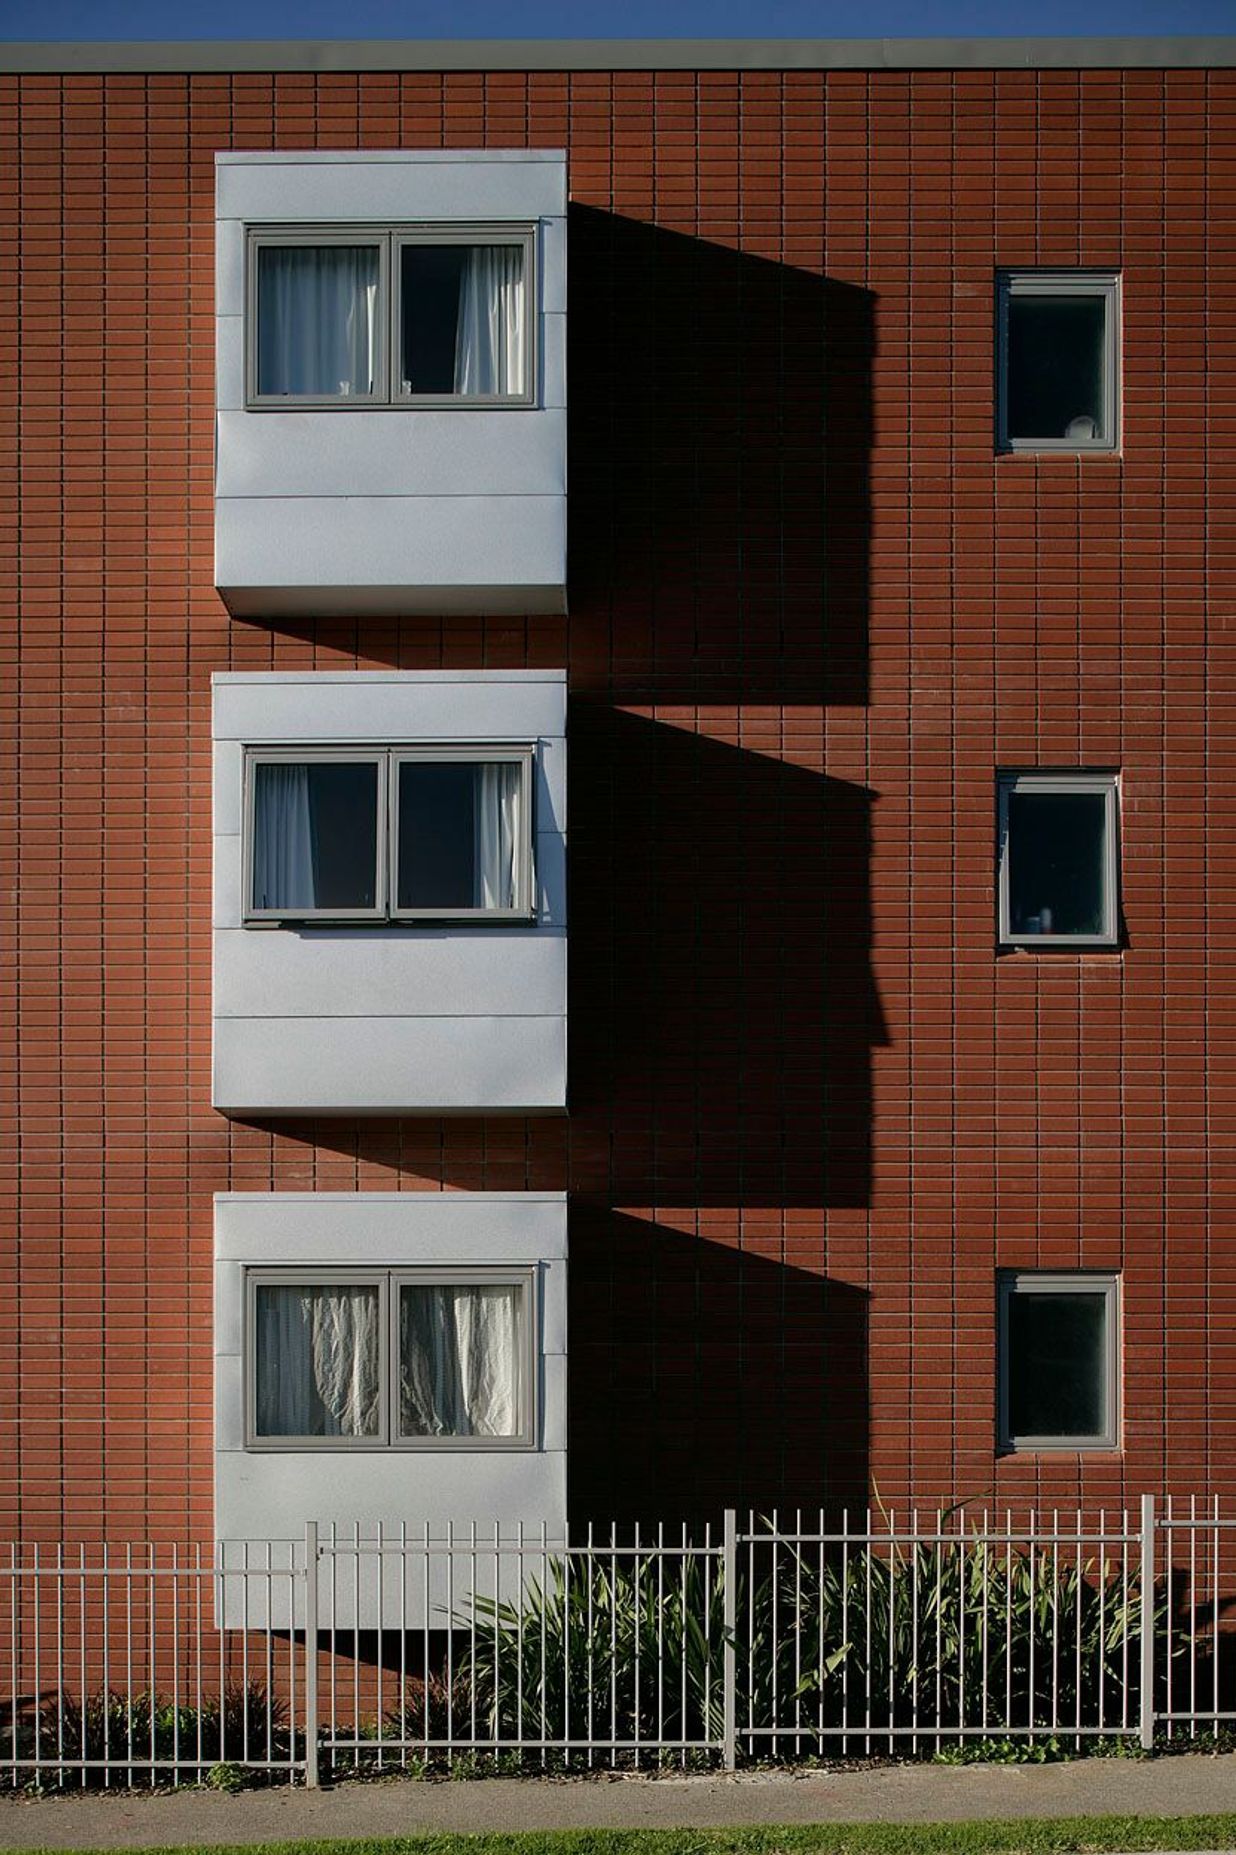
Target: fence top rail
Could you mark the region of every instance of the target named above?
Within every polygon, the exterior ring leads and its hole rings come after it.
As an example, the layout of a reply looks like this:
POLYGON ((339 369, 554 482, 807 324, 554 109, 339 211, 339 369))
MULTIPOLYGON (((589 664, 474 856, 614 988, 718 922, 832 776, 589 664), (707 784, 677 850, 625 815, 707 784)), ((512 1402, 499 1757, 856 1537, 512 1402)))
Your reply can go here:
POLYGON ((892 1545, 900 1547, 939 1544, 967 1547, 1001 1545, 1104 1546, 1140 1544, 1141 1530, 1110 1532, 1090 1531, 1062 1526, 1057 1529, 984 1529, 976 1527, 959 1531, 916 1530, 899 1527, 892 1531, 817 1532, 813 1531, 739 1531, 737 1537, 739 1545, 892 1545))
POLYGON ((724 1548, 721 1543, 680 1545, 585 1543, 559 1540, 518 1542, 487 1540, 432 1540, 427 1543, 417 1540, 380 1542, 318 1541, 318 1557, 411 1557, 451 1555, 465 1559, 474 1555, 492 1560, 495 1556, 533 1558, 556 1556, 639 1559, 723 1557, 724 1548))

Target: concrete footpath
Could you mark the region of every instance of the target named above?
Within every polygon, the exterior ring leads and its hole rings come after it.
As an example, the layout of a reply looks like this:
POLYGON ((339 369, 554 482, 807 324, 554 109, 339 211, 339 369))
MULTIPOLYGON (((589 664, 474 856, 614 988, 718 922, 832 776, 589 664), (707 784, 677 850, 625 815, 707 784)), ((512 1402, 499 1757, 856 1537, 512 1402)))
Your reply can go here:
POLYGON ((1236 1812, 1236 1754, 1217 1756, 1185 1755, 1148 1761, 1090 1760, 1041 1766, 895 1766, 830 1773, 645 1778, 628 1776, 583 1780, 370 1781, 345 1783, 313 1793, 287 1787, 228 1796, 195 1790, 158 1795, 122 1793, 0 1801, 0 1849, 138 1848, 165 1845, 259 1844, 265 1841, 412 1835, 436 1831, 478 1832, 568 1828, 665 1828, 873 1821, 914 1822, 1087 1815, 1166 1815, 1236 1812))

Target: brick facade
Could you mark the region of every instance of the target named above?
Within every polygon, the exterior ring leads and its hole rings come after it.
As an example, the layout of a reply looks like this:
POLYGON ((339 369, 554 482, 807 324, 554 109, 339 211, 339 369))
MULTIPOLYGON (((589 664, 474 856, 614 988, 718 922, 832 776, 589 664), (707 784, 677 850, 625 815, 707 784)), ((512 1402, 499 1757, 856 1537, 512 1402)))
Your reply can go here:
POLYGON ((1236 462, 1236 73, 1223 70, 0 76, 4 522, 3 753, 5 1113, 0 1361, 4 1530, 33 1540, 211 1536, 211 1198, 216 1190, 564 1188, 571 1190, 571 1483, 576 1514, 663 1516, 879 1496, 1114 1504, 1139 1491, 1221 1489, 1236 1445, 1236 1183, 1236 926, 1233 467, 1236 462), (220 149, 565 145, 571 181, 571 610, 569 620, 229 621, 212 585, 213 154, 220 149), (210 1109, 210 671, 226 668, 565 666, 571 675, 571 1117, 567 1119, 230 1124, 210 1109), (1119 269, 1124 287, 1123 456, 1032 458, 993 455, 993 274, 999 265, 1119 269), (1119 767, 1127 944, 1118 955, 996 955, 993 914, 996 767, 1119 767), (1123 1272, 1124 1453, 999 1459, 995 1451, 995 1269, 1042 1266, 1123 1272))

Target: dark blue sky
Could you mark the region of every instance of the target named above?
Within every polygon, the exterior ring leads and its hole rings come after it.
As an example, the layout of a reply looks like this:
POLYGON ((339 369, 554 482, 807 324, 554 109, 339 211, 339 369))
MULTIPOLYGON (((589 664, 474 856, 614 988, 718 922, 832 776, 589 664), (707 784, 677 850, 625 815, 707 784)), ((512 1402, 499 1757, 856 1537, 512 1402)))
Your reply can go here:
POLYGON ((0 39, 381 38, 432 37, 762 37, 1236 33, 1236 0, 1034 0, 996 6, 989 0, 865 0, 861 6, 832 0, 573 0, 0 0, 0 39))

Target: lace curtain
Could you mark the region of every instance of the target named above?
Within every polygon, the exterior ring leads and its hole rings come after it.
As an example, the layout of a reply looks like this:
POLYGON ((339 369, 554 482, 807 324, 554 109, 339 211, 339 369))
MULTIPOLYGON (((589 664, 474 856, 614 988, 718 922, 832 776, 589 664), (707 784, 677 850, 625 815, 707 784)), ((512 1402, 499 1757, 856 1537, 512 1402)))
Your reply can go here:
POLYGON ((519 1433, 519 1289, 513 1285, 403 1285, 400 1291, 400 1434, 406 1436, 507 1436, 519 1433))
POLYGON ((381 1425, 379 1294, 375 1287, 258 1286, 256 1320, 257 1396, 256 1425, 258 1435, 270 1437, 377 1436, 381 1425))

